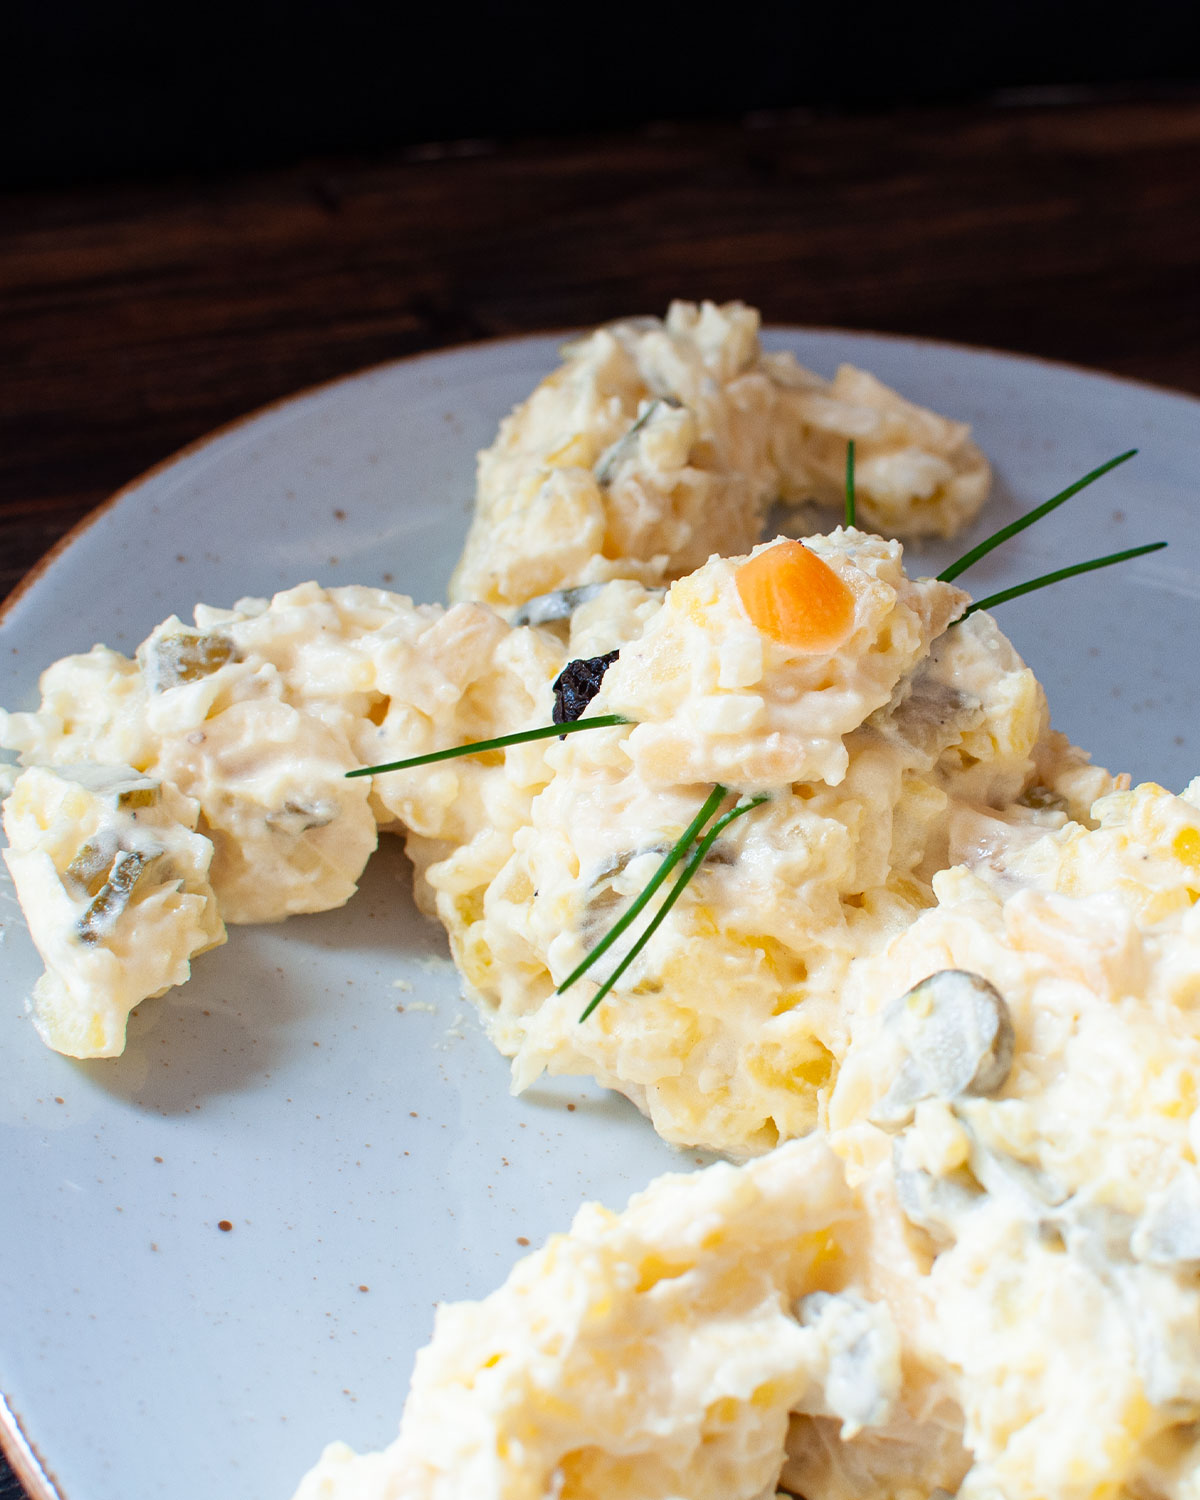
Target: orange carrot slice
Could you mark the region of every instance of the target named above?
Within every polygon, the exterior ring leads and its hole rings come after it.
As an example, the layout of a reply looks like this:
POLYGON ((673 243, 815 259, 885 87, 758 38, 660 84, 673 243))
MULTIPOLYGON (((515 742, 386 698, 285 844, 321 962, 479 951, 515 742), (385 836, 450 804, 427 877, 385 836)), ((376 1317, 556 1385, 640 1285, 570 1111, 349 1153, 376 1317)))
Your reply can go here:
POLYGON ((813 552, 795 540, 783 540, 751 558, 738 569, 735 580, 741 601, 752 622, 766 635, 790 647, 815 654, 832 652, 844 643, 854 627, 855 595, 838 574, 813 552))

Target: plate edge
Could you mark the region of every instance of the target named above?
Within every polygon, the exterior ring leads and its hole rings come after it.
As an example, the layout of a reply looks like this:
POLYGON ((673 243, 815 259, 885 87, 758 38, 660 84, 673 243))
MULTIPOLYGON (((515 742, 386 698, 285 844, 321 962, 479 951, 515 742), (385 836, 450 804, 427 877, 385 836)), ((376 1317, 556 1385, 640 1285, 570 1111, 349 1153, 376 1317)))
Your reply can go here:
POLYGON ((463 351, 507 343, 515 344, 551 337, 569 338, 580 330, 550 330, 517 335, 502 335, 420 351, 376 362, 287 392, 247 411, 211 429, 162 458, 124 483, 112 494, 95 505, 73 524, 29 570, 0 603, 0 625, 4 624, 10 612, 40 580, 58 558, 127 494, 249 424, 287 406, 343 384, 367 377, 393 366, 411 364, 463 351))
POLYGON ((0 1390, 0 1448, 17 1478, 34 1500, 66 1500, 65 1495, 46 1467, 27 1435, 6 1394, 0 1390))

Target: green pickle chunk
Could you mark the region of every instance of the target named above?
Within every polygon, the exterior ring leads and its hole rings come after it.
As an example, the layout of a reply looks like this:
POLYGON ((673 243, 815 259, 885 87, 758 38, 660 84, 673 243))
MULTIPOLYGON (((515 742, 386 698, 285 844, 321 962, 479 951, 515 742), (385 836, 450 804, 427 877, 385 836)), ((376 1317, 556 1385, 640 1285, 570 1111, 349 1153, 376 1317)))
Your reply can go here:
POLYGON ((117 808, 122 811, 134 811, 154 806, 160 801, 161 789, 159 785, 153 784, 128 788, 119 792, 117 796, 117 808))
POLYGON ((97 896, 107 880, 117 851, 112 843, 98 839, 86 842, 76 853, 67 868, 66 875, 92 897, 97 896))
POLYGON ((157 856, 148 856, 137 851, 117 850, 105 880, 77 924, 77 932, 81 941, 90 944, 97 944, 110 934, 119 918, 126 909, 136 886, 144 873, 157 856))
POLYGON ((1066 811, 1068 807, 1066 799, 1044 785, 1036 784, 1029 787, 1017 800, 1019 805, 1035 810, 1045 810, 1066 811))
POLYGON ((195 682, 215 672, 235 658, 234 644, 229 637, 214 633, 193 633, 181 631, 155 639, 150 651, 150 676, 155 691, 164 692, 175 686, 195 682))

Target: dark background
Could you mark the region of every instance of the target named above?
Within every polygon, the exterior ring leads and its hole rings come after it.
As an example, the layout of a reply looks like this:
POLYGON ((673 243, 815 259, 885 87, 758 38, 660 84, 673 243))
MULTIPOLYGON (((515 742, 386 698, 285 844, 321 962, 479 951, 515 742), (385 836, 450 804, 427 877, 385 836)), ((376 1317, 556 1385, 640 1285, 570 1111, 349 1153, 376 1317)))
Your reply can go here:
MULTIPOLYGON (((1200 392, 1200 67, 1193 7, 1148 3, 1110 15, 1082 5, 822 6, 807 4, 612 7, 535 4, 322 5, 265 0, 200 6, 9 2, 0 12, 0 596, 112 490, 215 426, 302 387, 376 362, 465 340, 586 324, 637 311, 662 312, 670 296, 745 298, 773 321, 869 328, 992 345, 1091 365, 1200 392)), ((0 1458, 0 1500, 22 1494, 0 1458)))
POLYGON ((199 6, 77 0, 9 0, 0 23, 3 87, 0 91, 0 184, 29 186, 119 175, 279 165, 313 153, 375 151, 413 143, 604 130, 655 120, 736 119, 747 112, 805 107, 823 112, 872 111, 923 104, 1072 100, 1095 89, 1171 92, 1197 79, 1195 7, 1152 0, 1116 10, 1078 3, 820 4, 805 0, 691 6, 666 0, 641 5, 431 0, 423 4, 260 0, 199 6))

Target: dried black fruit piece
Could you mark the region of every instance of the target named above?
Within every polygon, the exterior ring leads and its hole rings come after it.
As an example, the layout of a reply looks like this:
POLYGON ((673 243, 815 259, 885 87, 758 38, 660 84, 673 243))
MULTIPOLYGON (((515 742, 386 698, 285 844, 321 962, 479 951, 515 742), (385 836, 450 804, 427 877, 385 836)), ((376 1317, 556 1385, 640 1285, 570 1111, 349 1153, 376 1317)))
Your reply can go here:
POLYGON ((570 660, 555 680, 553 686, 555 701, 552 722, 559 724, 578 720, 599 691, 606 670, 617 659, 619 651, 615 649, 609 653, 591 658, 570 660))

